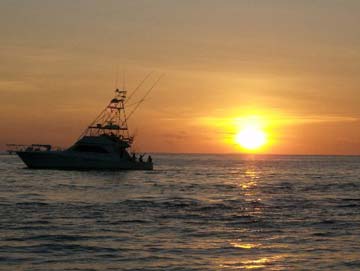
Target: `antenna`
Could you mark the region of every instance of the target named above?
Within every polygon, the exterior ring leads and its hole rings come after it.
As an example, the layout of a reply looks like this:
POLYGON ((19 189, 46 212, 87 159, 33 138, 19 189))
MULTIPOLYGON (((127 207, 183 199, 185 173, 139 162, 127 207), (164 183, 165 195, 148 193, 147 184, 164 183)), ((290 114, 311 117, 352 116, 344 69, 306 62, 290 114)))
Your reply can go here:
POLYGON ((123 86, 122 90, 126 91, 125 90, 126 85, 125 76, 125 69, 123 69, 122 76, 123 86))
POLYGON ((118 83, 119 71, 119 67, 120 66, 116 65, 115 72, 115 84, 114 89, 118 88, 118 83))

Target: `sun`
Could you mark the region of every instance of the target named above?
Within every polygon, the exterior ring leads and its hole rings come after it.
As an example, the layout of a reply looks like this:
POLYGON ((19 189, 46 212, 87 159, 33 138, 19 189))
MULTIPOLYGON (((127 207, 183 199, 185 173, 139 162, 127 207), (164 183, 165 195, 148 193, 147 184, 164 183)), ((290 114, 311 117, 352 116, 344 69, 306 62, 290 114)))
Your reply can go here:
POLYGON ((245 149, 252 151, 256 150, 262 147, 266 142, 266 134, 260 127, 252 126, 248 126, 243 128, 240 132, 236 134, 235 138, 235 142, 245 149))

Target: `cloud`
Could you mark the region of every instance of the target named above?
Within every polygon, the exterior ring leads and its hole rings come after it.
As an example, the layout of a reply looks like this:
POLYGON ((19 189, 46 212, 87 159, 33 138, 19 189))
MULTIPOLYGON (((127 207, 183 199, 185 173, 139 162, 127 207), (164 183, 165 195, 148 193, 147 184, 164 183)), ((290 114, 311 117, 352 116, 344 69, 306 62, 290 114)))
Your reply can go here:
POLYGON ((27 82, 25 82, 21 80, 0 80, 0 94, 6 92, 15 92, 13 91, 20 92, 26 92, 33 91, 37 90, 37 88, 31 84, 27 82))
POLYGON ((280 116, 269 114, 260 114, 258 115, 250 115, 242 117, 202 117, 194 119, 194 123, 200 126, 214 127, 221 128, 227 128, 231 130, 236 129, 247 123, 255 123, 259 126, 263 127, 276 126, 289 126, 306 124, 319 123, 334 123, 355 122, 360 120, 360 118, 355 116, 328 115, 280 115, 280 116))

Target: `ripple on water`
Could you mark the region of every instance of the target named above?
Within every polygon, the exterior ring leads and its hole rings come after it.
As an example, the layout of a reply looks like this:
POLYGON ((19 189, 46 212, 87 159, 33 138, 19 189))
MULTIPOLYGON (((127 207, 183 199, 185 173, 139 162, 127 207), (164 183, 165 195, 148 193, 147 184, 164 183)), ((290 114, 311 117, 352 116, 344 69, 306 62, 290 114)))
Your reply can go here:
POLYGON ((11 270, 233 270, 354 270, 359 269, 360 209, 360 170, 358 157, 259 156, 251 158, 233 155, 154 155, 158 168, 152 172, 106 172, 36 171, 25 169, 16 156, 0 156, 0 163, 0 264, 0 269, 11 270))

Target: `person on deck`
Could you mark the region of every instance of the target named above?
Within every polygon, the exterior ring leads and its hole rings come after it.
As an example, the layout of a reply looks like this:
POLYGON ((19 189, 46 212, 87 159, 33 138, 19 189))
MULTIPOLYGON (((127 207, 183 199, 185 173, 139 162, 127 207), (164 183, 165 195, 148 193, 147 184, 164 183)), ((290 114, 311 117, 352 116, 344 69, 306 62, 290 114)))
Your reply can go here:
POLYGON ((152 163, 152 159, 151 155, 149 155, 147 161, 148 163, 152 163))

